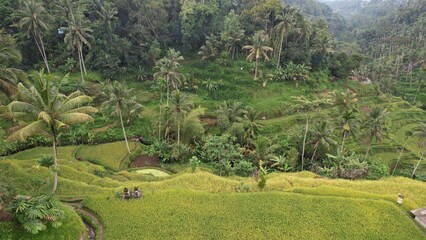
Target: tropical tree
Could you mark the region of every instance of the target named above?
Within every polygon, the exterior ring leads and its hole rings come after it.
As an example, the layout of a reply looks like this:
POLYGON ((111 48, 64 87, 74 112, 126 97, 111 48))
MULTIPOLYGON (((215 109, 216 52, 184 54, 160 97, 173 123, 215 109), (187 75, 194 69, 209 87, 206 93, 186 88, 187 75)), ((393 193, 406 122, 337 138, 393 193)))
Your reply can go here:
POLYGON ((356 115, 355 117, 355 111, 353 110, 346 110, 343 114, 341 119, 342 133, 342 141, 341 145, 340 152, 343 152, 344 145, 346 140, 348 136, 355 136, 357 132, 358 124, 358 119, 356 115))
POLYGON ((99 6, 100 9, 96 12, 101 19, 108 37, 108 41, 111 45, 112 42, 113 28, 113 23, 118 20, 117 16, 118 12, 117 8, 112 6, 111 3, 105 2, 104 4, 99 6))
POLYGON ((131 153, 130 149, 124 123, 123 117, 127 117, 127 122, 129 122, 131 116, 140 112, 142 106, 138 103, 136 99, 136 95, 134 94, 133 89, 128 87, 120 82, 115 81, 104 86, 104 91, 109 100, 103 102, 101 109, 111 109, 111 116, 119 116, 124 138, 125 140, 128 153, 131 153))
POLYGON ((314 43, 314 54, 315 52, 314 58, 312 63, 314 67, 313 68, 315 69, 322 66, 322 64, 326 58, 326 57, 331 55, 334 53, 335 47, 334 40, 331 34, 325 29, 320 29, 313 41, 314 43))
POLYGON ((171 100, 172 106, 168 109, 176 121, 177 127, 177 145, 180 145, 181 121, 182 122, 184 116, 189 112, 191 108, 191 104, 186 100, 186 94, 182 93, 178 90, 172 92, 171 100))
POLYGON ((294 13, 296 9, 290 7, 283 9, 282 15, 277 15, 276 18, 277 23, 274 28, 274 30, 276 37, 275 45, 275 49, 278 50, 275 55, 276 55, 277 59, 277 68, 280 68, 281 54, 284 40, 286 36, 295 23, 294 13))
POLYGON ((58 88, 55 84, 57 81, 54 76, 46 75, 42 71, 29 75, 33 82, 27 87, 20 83, 18 86, 19 100, 11 102, 8 106, 8 112, 4 116, 14 119, 18 125, 15 131, 9 136, 9 140, 24 140, 30 136, 38 134, 47 134, 51 139, 53 143, 54 171, 54 181, 52 189, 52 194, 56 193, 58 178, 58 148, 58 134, 73 125, 89 121, 93 121, 89 114, 98 112, 96 108, 88 106, 87 105, 92 102, 92 98, 79 91, 74 92, 67 96, 60 93, 58 88))
POLYGON ((349 91, 344 92, 340 92, 336 94, 335 102, 334 104, 338 106, 341 112, 345 111, 349 111, 353 112, 357 107, 358 100, 357 95, 356 93, 348 90, 349 91))
POLYGON ((254 80, 258 79, 257 78, 258 66, 259 62, 263 57, 265 61, 269 61, 268 53, 269 51, 273 52, 273 48, 267 46, 268 37, 265 34, 263 30, 255 32, 251 39, 251 44, 253 45, 247 45, 242 48, 250 51, 246 59, 247 60, 251 62, 255 59, 255 73, 254 80))
POLYGON ((48 30, 49 26, 46 20, 47 12, 43 5, 43 3, 38 1, 32 0, 28 0, 23 2, 22 8, 19 11, 21 18, 19 22, 19 27, 27 29, 27 36, 31 37, 35 40, 38 50, 41 55, 48 73, 50 73, 50 69, 49 67, 46 53, 42 36, 44 31, 48 30))
POLYGON ((314 150, 311 160, 312 164, 314 163, 314 159, 316 154, 319 147, 323 146, 327 148, 332 145, 336 145, 336 141, 333 140, 334 135, 333 132, 333 128, 331 128, 327 126, 327 122, 323 121, 315 125, 314 129, 310 131, 310 140, 309 142, 312 146, 314 150))
POLYGON ((275 155, 274 156, 275 151, 278 147, 278 145, 273 143, 270 138, 264 136, 260 136, 255 140, 253 142, 254 150, 249 154, 255 159, 256 163, 269 162, 275 155))
POLYGON ((381 140, 383 136, 386 126, 386 118, 389 112, 385 109, 380 108, 376 107, 369 113, 367 117, 362 126, 365 131, 365 133, 368 138, 368 146, 367 151, 365 156, 365 160, 367 158, 374 138, 376 142, 377 142, 381 140))
POLYGON ((82 81, 84 81, 84 77, 87 73, 86 68, 84 61, 83 50, 84 45, 87 45, 90 49, 91 45, 88 39, 93 39, 93 36, 90 34, 94 31, 88 27, 84 27, 85 22, 83 20, 81 16, 75 15, 71 13, 70 18, 71 18, 68 22, 68 27, 62 28, 66 33, 64 38, 64 42, 66 43, 68 49, 74 51, 76 50, 78 54, 79 63, 82 81))
POLYGON ((15 93, 17 89, 17 85, 19 80, 25 80, 26 76, 24 72, 18 69, 11 67, 11 66, 20 62, 21 60, 21 55, 19 51, 15 47, 15 43, 13 37, 7 34, 4 34, 2 30, 0 30, 0 89, 11 94, 15 93))
POLYGON ((241 24, 238 18, 238 17, 232 9, 225 18, 224 21, 224 29, 221 33, 221 38, 222 42, 224 42, 225 47, 230 54, 231 52, 231 57, 233 61, 235 59, 235 55, 238 54, 238 51, 245 36, 245 31, 241 26, 241 24))
POLYGON ((220 42, 217 36, 211 34, 207 36, 206 37, 205 44, 202 46, 201 47, 199 52, 198 53, 202 58, 202 60, 213 58, 217 57, 219 53, 220 42))
POLYGON ((168 49, 167 56, 163 58, 156 62, 156 66, 153 69, 157 71, 154 74, 154 80, 164 79, 166 80, 167 96, 166 105, 169 106, 170 90, 170 84, 176 90, 178 90, 180 85, 181 85, 185 78, 183 74, 180 72, 179 68, 180 62, 184 60, 179 51, 175 51, 174 49, 168 49))
POLYGON ((244 138, 247 144, 253 141, 257 136, 260 130, 263 126, 257 123, 256 121, 259 117, 260 113, 253 108, 249 108, 244 115, 245 134, 244 138))
POLYGON ((222 127, 226 128, 233 124, 234 123, 238 122, 242 122, 244 119, 244 117, 247 112, 248 111, 244 108, 243 103, 234 101, 226 101, 224 102, 218 106, 216 112, 218 116, 219 125, 222 125, 222 127))

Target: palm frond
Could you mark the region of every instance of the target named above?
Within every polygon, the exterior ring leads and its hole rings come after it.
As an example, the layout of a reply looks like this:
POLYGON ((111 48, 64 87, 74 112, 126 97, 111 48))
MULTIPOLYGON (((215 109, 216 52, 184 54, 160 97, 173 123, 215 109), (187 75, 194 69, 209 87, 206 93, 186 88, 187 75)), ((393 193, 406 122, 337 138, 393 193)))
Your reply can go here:
POLYGON ((22 140, 22 141, 29 137, 33 135, 44 133, 45 133, 46 126, 47 127, 45 122, 43 120, 40 120, 33 122, 14 132, 8 137, 8 140, 12 141, 15 140, 22 140))
POLYGON ((92 98, 86 95, 82 95, 72 98, 68 98, 61 103, 58 107, 58 110, 63 113, 67 112, 73 109, 78 108, 83 105, 85 105, 92 102, 93 100, 92 98))
POLYGON ((59 116, 59 120, 67 125, 71 125, 70 126, 75 124, 87 122, 93 122, 93 120, 90 115, 83 113, 64 113, 66 114, 62 114, 59 116))

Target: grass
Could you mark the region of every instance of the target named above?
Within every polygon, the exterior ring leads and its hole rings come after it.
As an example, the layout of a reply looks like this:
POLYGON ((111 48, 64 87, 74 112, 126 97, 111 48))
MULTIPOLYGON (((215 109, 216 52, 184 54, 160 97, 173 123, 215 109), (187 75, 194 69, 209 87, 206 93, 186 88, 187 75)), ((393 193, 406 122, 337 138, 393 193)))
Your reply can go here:
MULTIPOLYGON (((98 164, 110 169, 117 171, 120 169, 120 164, 128 154, 125 142, 113 142, 115 143, 110 143, 91 146, 84 146, 79 149, 76 153, 76 157, 84 161, 87 161, 98 164)), ((132 142, 129 142, 130 148, 131 150, 136 148, 136 143, 132 142)))
POLYGON ((155 177, 166 177, 170 176, 169 174, 163 171, 155 169, 140 169, 142 170, 137 170, 136 173, 140 174, 153 175, 155 177))
MULTIPOLYGON (((333 180, 319 177, 311 172, 269 174, 265 191, 260 191, 254 179, 238 177, 224 178, 203 171, 178 173, 160 181, 138 178, 139 173, 124 171, 113 174, 109 177, 100 177, 93 174, 93 170, 106 171, 102 167, 82 161, 64 159, 61 163, 58 191, 59 197, 82 197, 84 205, 99 215, 105 227, 105 239, 129 239, 133 238, 152 239, 198 239, 202 238, 213 239, 316 239, 320 238, 335 239, 422 239, 422 233, 409 218, 405 211, 426 205, 426 184, 401 177, 372 181, 333 180), (145 198, 126 201, 116 198, 116 193, 121 193, 124 187, 134 188, 136 185, 144 192, 145 198), (235 187, 243 180, 250 188, 250 193, 235 193, 235 187), (406 196, 402 208, 398 207, 395 201, 398 192, 406 196)), ((32 191, 33 179, 51 179, 46 167, 35 169, 28 163, 35 160, 1 160, 0 165, 0 173, 28 191, 32 191)), ((0 224, 0 232, 7 232, 6 236, 13 240, 18 232, 11 224, 0 224)), ((49 234, 53 239, 61 234, 61 228, 49 234)), ((47 185, 47 191, 51 188, 47 185)))
MULTIPOLYGON (((36 148, 30 149, 20 152, 17 153, 8 157, 8 158, 13 159, 23 160, 34 159, 38 159, 47 154, 53 155, 53 148, 51 147, 38 147, 36 148)), ((68 146, 66 147, 59 147, 58 150, 58 158, 68 159, 72 159, 74 151, 78 148, 75 146, 68 146)))
POLYGON ((146 194, 144 198, 127 201, 116 199, 105 199, 105 197, 89 197, 83 202, 91 209, 101 216, 106 229, 105 239, 256 239, 423 239, 424 235, 412 222, 408 216, 395 205, 383 200, 368 200, 364 199, 302 195, 293 193, 265 192, 244 194, 230 193, 223 193, 215 194, 185 190, 171 190, 146 194))

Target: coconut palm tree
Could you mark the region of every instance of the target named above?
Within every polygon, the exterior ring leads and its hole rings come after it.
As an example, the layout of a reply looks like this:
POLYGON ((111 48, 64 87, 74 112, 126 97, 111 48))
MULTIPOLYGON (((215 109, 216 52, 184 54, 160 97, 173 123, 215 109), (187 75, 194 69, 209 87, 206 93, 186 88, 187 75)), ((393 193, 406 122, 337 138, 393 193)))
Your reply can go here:
POLYGON ((174 49, 168 49, 167 56, 163 58, 156 62, 156 66, 153 69, 157 71, 154 74, 154 80, 166 79, 167 96, 166 105, 169 106, 170 90, 170 84, 177 91, 185 78, 183 74, 181 74, 179 68, 180 62, 184 60, 179 51, 175 51, 174 49))
POLYGON ((343 150, 346 138, 349 136, 355 136, 357 132, 358 124, 358 119, 355 115, 355 111, 351 110, 347 110, 343 113, 342 117, 340 126, 341 124, 342 128, 342 141, 341 145, 340 152, 343 152, 343 150))
POLYGON ((118 19, 116 15, 118 14, 118 11, 116 7, 111 6, 111 4, 107 2, 105 4, 101 5, 100 6, 100 10, 96 12, 100 18, 101 18, 106 32, 108 37, 108 41, 111 45, 112 41, 113 27, 113 23, 118 19))
POLYGON ((283 9, 282 15, 277 15, 275 20, 278 22, 275 26, 273 30, 274 30, 276 37, 276 47, 277 53, 275 54, 277 58, 277 68, 279 68, 280 67, 281 55, 284 39, 294 25, 295 23, 294 13, 297 9, 295 9, 291 7, 283 9), (277 48, 278 45, 278 49, 277 48))
POLYGON ((213 34, 209 34, 211 35, 206 36, 205 44, 202 46, 201 47, 199 52, 198 53, 202 58, 202 60, 213 58, 217 57, 219 54, 220 41, 219 41, 218 37, 213 34))
POLYGON ((0 87, 3 91, 7 92, 11 95, 15 93, 17 89, 17 85, 19 80, 24 81, 26 77, 25 73, 18 69, 11 67, 11 65, 19 63, 21 60, 21 55, 19 51, 15 48, 15 44, 12 36, 5 34, 0 30, 0 87))
POLYGON ((43 32, 49 29, 49 26, 46 21, 45 17, 47 16, 47 12, 44 7, 42 2, 37 1, 33 0, 28 0, 23 2, 22 8, 19 11, 19 13, 22 17, 19 22, 19 26, 22 28, 26 27, 28 37, 32 37, 35 41, 38 49, 43 59, 46 68, 49 74, 50 73, 50 69, 48 64, 47 57, 42 36, 43 32))
POLYGON ((186 94, 182 93, 178 90, 174 91, 173 91, 171 98, 171 101, 172 105, 168 110, 171 114, 175 118, 177 126, 177 145, 180 145, 180 136, 181 128, 180 130, 182 120, 186 113, 188 113, 191 109, 192 108, 190 103, 186 100, 186 94))
POLYGON ((71 13, 71 18, 68 23, 68 27, 62 28, 66 33, 64 38, 64 42, 66 43, 68 49, 74 51, 76 50, 78 54, 79 63, 81 75, 81 79, 84 83, 84 77, 87 73, 84 61, 83 50, 84 45, 87 45, 90 49, 91 45, 88 39, 93 39, 93 36, 91 34, 93 30, 84 26, 85 22, 80 17, 75 15, 71 13))
POLYGON ((376 107, 369 113, 362 127, 363 127, 368 138, 368 146, 367 151, 365 156, 365 160, 367 158, 370 150, 373 139, 377 142, 381 140, 383 136, 385 130, 386 124, 386 118, 389 112, 385 109, 380 108, 376 107))
POLYGON ((52 191, 52 195, 56 192, 58 180, 58 152, 57 148, 58 142, 58 134, 62 131, 68 129, 70 126, 84 122, 93 121, 89 113, 97 113, 97 109, 86 105, 92 102, 92 98, 79 91, 74 92, 67 96, 60 93, 58 89, 53 83, 58 81, 51 75, 45 75, 42 71, 31 74, 30 77, 34 82, 28 87, 21 84, 18 85, 19 101, 14 101, 8 105, 8 111, 5 115, 10 118, 14 119, 18 125, 17 129, 9 136, 9 140, 24 140, 30 136, 38 134, 46 134, 52 139, 53 145, 54 167, 54 181, 52 191))
POLYGON ((218 106, 216 112, 218 114, 219 118, 224 118, 230 124, 237 122, 242 122, 246 113, 248 111, 244 108, 243 103, 234 101, 226 101, 224 102, 218 106))
POLYGON ((253 142, 254 150, 249 154, 255 159, 256 163, 256 164, 261 163, 269 162, 275 155, 274 156, 275 150, 279 147, 278 145, 273 143, 270 138, 264 136, 260 136, 253 142))
POLYGON ((259 119, 260 112, 259 112, 252 108, 249 108, 244 115, 244 122, 245 134, 244 138, 247 144, 248 144, 254 140, 262 127, 264 127, 262 125, 257 123, 256 120, 259 119))
POLYGON ((265 61, 269 61, 268 51, 273 51, 273 48, 266 46, 267 44, 268 39, 267 34, 266 36, 263 30, 255 32, 251 39, 251 41, 252 45, 247 45, 242 48, 250 51, 246 59, 247 60, 251 62, 255 59, 255 73, 254 80, 258 79, 257 78, 258 66, 259 62, 263 57, 265 61))
POLYGON ((124 123, 123 117, 127 117, 127 123, 130 119, 130 116, 136 114, 140 112, 142 106, 137 102, 136 97, 134 93, 132 88, 128 88, 126 85, 121 83, 116 81, 106 84, 104 87, 104 94, 108 97, 108 101, 103 102, 101 109, 111 109, 111 116, 119 116, 124 138, 125 140, 128 153, 131 153, 125 128, 124 123))
POLYGON ((314 129, 310 131, 310 138, 311 138, 309 142, 312 146, 314 150, 311 160, 312 163, 314 163, 314 159, 317 151, 321 146, 328 147, 337 143, 333 139, 334 135, 333 133, 333 129, 327 126, 327 122, 323 121, 315 125, 314 129))

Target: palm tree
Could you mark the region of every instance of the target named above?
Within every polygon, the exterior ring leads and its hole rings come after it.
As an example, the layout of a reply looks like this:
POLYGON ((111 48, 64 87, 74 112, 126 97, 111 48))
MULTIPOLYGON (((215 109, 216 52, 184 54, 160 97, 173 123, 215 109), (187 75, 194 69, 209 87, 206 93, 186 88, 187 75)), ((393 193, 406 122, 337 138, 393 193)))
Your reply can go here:
POLYGON ((81 18, 71 13, 71 18, 68 23, 68 27, 63 28, 66 33, 64 40, 65 44, 66 42, 68 50, 77 50, 82 81, 84 82, 84 77, 87 73, 84 61, 83 52, 83 48, 86 44, 90 49, 91 45, 88 39, 93 39, 93 37, 90 33, 94 31, 91 29, 83 26, 85 23, 81 18))
POLYGON ((226 101, 217 107, 216 113, 220 116, 222 116, 231 124, 237 122, 242 122, 246 113, 248 111, 244 108, 243 103, 234 101, 226 101))
POLYGON ((131 153, 126 132, 124 125, 123 116, 127 117, 127 122, 129 122, 131 115, 138 113, 141 109, 141 105, 136 101, 136 97, 134 93, 132 88, 128 88, 126 85, 116 81, 108 84, 104 87, 105 94, 108 96, 108 100, 102 103, 102 109, 108 109, 112 110, 111 116, 119 116, 124 138, 125 140, 128 153, 131 153))
POLYGON ((334 40, 330 33, 327 31, 323 29, 321 29, 318 33, 314 40, 314 53, 317 55, 318 59, 318 65, 321 66, 321 64, 326 57, 333 54, 334 52, 334 40))
POLYGON ((284 39, 292 27, 295 23, 294 13, 296 9, 289 7, 290 8, 285 8, 282 15, 277 15, 275 20, 279 22, 275 25, 274 30, 276 33, 277 37, 277 41, 275 46, 278 46, 278 51, 276 55, 277 59, 277 68, 279 68, 280 67, 281 55, 283 44, 284 39))
POLYGON ((247 60, 251 62, 255 59, 255 73, 254 80, 257 80, 258 64, 262 57, 265 61, 269 61, 269 58, 267 54, 269 51, 273 52, 273 48, 266 46, 267 42, 267 35, 265 35, 264 31, 256 31, 252 37, 251 42, 252 40, 252 45, 247 45, 242 48, 250 51, 246 59, 247 60))
POLYGON ((310 136, 311 134, 311 139, 309 142, 312 146, 314 150, 311 160, 313 164, 316 153, 319 148, 319 147, 323 146, 328 148, 331 145, 335 145, 336 143, 337 142, 333 140, 334 135, 333 133, 333 129, 328 127, 326 122, 325 121, 315 125, 315 129, 311 130, 310 136))
POLYGON ((177 124, 177 145, 180 145, 180 131, 181 121, 182 121, 185 114, 189 112, 191 108, 191 104, 187 101, 186 100, 186 94, 182 93, 178 90, 175 91, 173 91, 171 98, 172 105, 170 109, 168 110, 172 113, 170 114, 175 117, 177 124))
POLYGON ((89 113, 97 113, 97 109, 86 105, 92 102, 92 98, 79 91, 74 92, 67 96, 60 93, 58 89, 54 84, 55 80, 53 76, 44 74, 43 71, 31 74, 30 77, 34 82, 27 88, 19 82, 18 89, 20 100, 14 101, 8 105, 8 111, 7 116, 17 121, 19 127, 9 136, 9 140, 24 140, 30 136, 38 134, 48 134, 52 140, 53 144, 54 166, 54 181, 52 190, 52 194, 56 193, 58 178, 58 174, 57 170, 58 164, 58 152, 57 148, 58 142, 58 134, 73 125, 89 121, 93 121, 89 113))
POLYGON ((19 12, 22 16, 19 22, 19 25, 21 28, 26 27, 27 29, 27 33, 28 37, 32 37, 35 41, 39 51, 42 57, 48 73, 50 73, 50 69, 48 63, 44 45, 42 37, 43 32, 49 29, 49 25, 47 23, 44 18, 47 13, 44 7, 42 2, 40 2, 33 0, 28 0, 23 2, 23 5, 19 12))
POLYGON ((248 144, 256 138, 259 131, 263 126, 257 123, 256 121, 258 118, 260 114, 261 113, 252 108, 249 108, 244 116, 245 134, 244 138, 245 138, 246 143, 248 144))
POLYGON ((213 34, 209 34, 211 35, 206 36, 205 44, 202 46, 201 47, 199 52, 198 53, 202 58, 202 60, 213 58, 217 57, 219 53, 220 42, 218 38, 218 37, 213 34))
POLYGON ((254 158, 256 162, 257 163, 261 163, 266 161, 268 162, 275 156, 274 154, 275 150, 279 147, 277 144, 272 143, 271 139, 267 137, 263 136, 259 136, 253 143, 254 149, 251 153, 251 154, 254 158))
POLYGON ((118 12, 117 8, 112 6, 111 5, 110 3, 106 2, 105 4, 100 6, 100 11, 96 11, 96 12, 101 18, 108 37, 108 41, 111 45, 112 41, 113 28, 113 24, 118 18, 115 16, 119 13, 118 12))
POLYGON ((383 136, 386 124, 386 118, 389 112, 385 109, 379 108, 377 107, 372 110, 368 115, 363 125, 364 130, 365 129, 367 137, 368 137, 368 144, 367 153, 366 151, 365 159, 367 158, 370 150, 373 139, 377 142, 381 140, 383 136))
POLYGON ((170 90, 170 84, 176 90, 178 90, 184 79, 184 75, 180 73, 179 66, 181 61, 185 60, 180 54, 180 52, 173 49, 168 49, 167 56, 163 58, 156 62, 156 66, 153 68, 157 71, 154 74, 154 80, 164 79, 166 80, 167 96, 166 105, 169 106, 170 90))
POLYGON ((9 66, 21 62, 21 55, 19 51, 15 48, 14 43, 13 37, 9 35, 5 34, 0 29, 0 88, 11 95, 17 91, 17 85, 19 80, 25 80, 26 76, 24 72, 18 69, 9 66))
POLYGON ((355 136, 357 132, 358 124, 358 120, 356 116, 355 115, 355 111, 353 110, 346 110, 343 114, 341 123, 343 136, 341 145, 340 152, 343 152, 343 150, 346 138, 350 135, 355 136))
POLYGON ((224 40, 225 42, 225 46, 229 53, 231 53, 231 57, 233 61, 234 60, 236 54, 238 58, 238 56, 239 48, 241 47, 241 43, 243 40, 245 36, 245 30, 243 29, 238 29, 237 31, 231 32, 230 32, 228 36, 226 36, 224 40))

